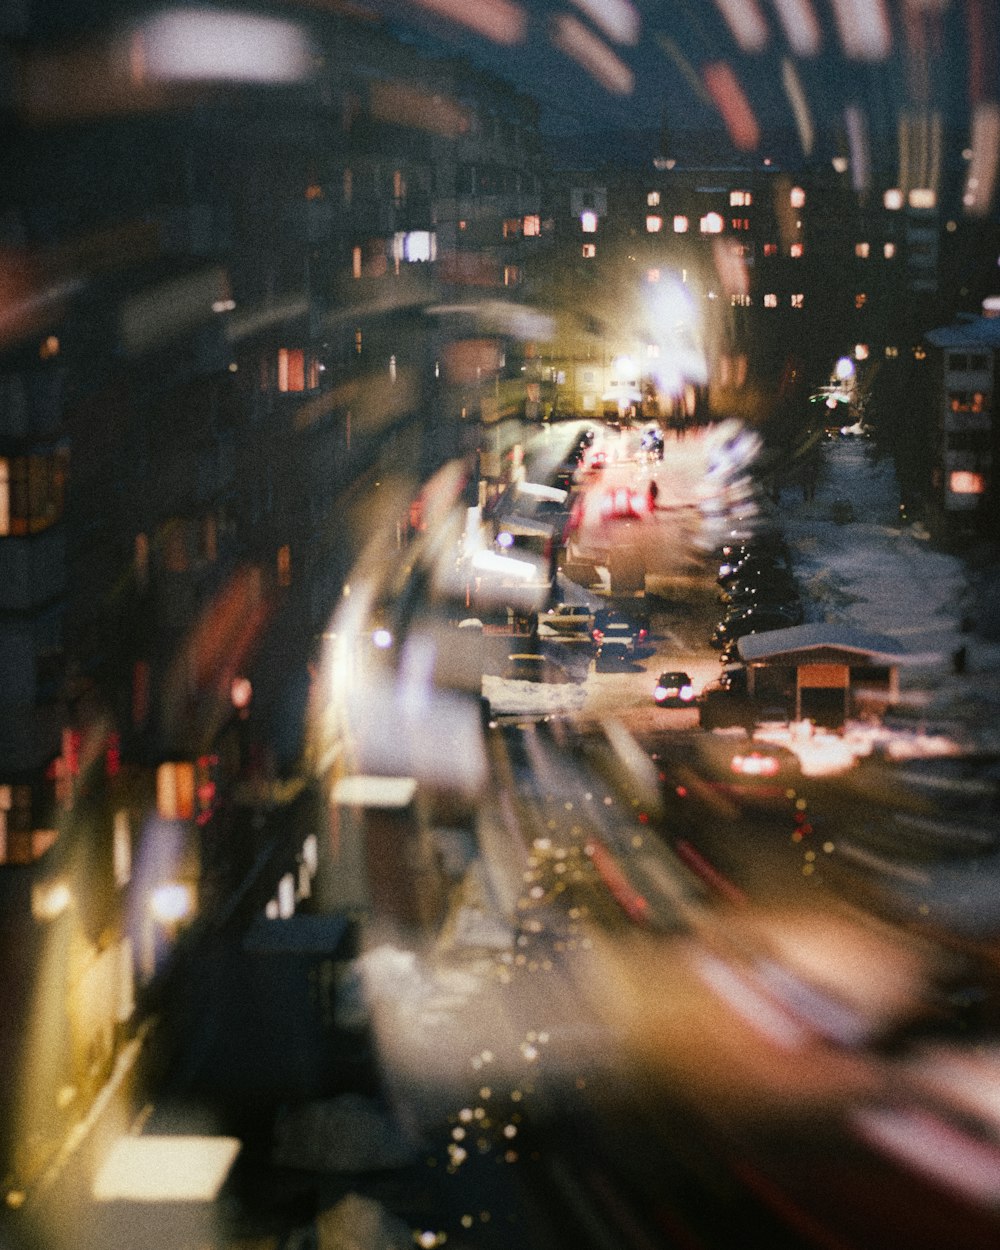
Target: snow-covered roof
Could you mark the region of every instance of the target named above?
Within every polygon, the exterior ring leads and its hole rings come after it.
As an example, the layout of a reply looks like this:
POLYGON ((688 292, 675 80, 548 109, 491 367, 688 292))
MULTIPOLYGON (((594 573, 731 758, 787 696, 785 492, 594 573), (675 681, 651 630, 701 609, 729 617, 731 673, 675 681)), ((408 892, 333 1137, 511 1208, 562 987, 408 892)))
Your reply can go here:
POLYGON ((1000 317, 978 317, 930 330, 924 337, 934 346, 945 349, 978 347, 1000 349, 1000 317))
POLYGON ((801 651, 827 649, 858 653, 869 659, 880 659, 886 662, 902 659, 907 654, 898 640, 886 635, 866 632, 848 624, 825 622, 810 622, 805 624, 746 635, 738 640, 737 648, 741 658, 748 662, 801 651))

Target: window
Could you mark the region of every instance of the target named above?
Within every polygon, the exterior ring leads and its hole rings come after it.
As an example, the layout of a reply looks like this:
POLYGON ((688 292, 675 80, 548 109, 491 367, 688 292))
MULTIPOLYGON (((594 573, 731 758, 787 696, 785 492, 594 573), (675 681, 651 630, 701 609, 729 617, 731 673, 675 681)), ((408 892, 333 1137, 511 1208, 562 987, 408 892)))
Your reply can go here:
POLYGON ((752 297, 747 293, 734 293, 731 297, 731 303, 733 307, 750 307, 752 304, 752 297))
POLYGON ((55 843, 57 836, 55 831, 32 830, 31 789, 29 785, 0 785, 0 863, 17 864, 28 864, 37 860, 55 843))
POLYGON ((661 278, 661 271, 657 268, 652 268, 648 270, 647 269, 646 278, 647 283, 652 284, 658 283, 661 278))
POLYGON ((281 348, 278 353, 278 368, 277 389, 283 393, 316 389, 319 384, 319 367, 316 358, 302 349, 289 349, 281 348))
POLYGON ((981 413, 987 410, 987 397, 981 392, 956 391, 949 394, 949 405, 952 412, 975 413, 981 413))
POLYGON ((855 257, 862 259, 868 259, 870 254, 870 246, 868 242, 859 242, 855 244, 855 257))
POLYGON ((867 305, 867 294, 863 292, 859 292, 855 294, 855 306, 856 310, 861 310, 867 305))
POLYGON ((590 259, 596 257, 596 245, 591 243, 586 243, 582 245, 582 254, 583 258, 590 259))
POLYGON ((292 566, 290 545, 286 544, 277 549, 276 568, 278 584, 284 588, 292 584, 292 566))
POLYGON ((885 357, 891 359, 898 358, 899 350, 897 346, 893 345, 887 345, 884 350, 885 357))
POLYGON ((522 271, 520 266, 514 265, 504 265, 503 278, 504 286, 508 287, 512 287, 520 285, 522 278, 522 271))
POLYGON ((946 434, 946 449, 950 451, 959 451, 970 452, 987 451, 989 447, 989 430, 963 430, 961 431, 951 431, 946 434))
POLYGON ((954 494, 963 494, 980 495, 985 493, 985 479, 983 474, 969 471, 954 471, 949 474, 948 487, 949 491, 954 494))
POLYGON ((790 297, 790 303, 792 308, 800 309, 804 307, 804 293, 793 293, 790 297))
POLYGON ((394 205, 397 209, 404 204, 406 196, 406 182, 404 174, 399 170, 393 171, 393 197, 394 205))
POLYGON ((763 245, 763 253, 765 257, 773 257, 778 255, 778 245, 774 242, 768 242, 763 245))
POLYGON ((752 192, 744 190, 732 190, 730 193, 730 198, 729 202, 731 207, 749 207, 752 203, 752 192))
POLYGON ((658 207, 660 204, 660 195, 659 191, 650 191, 647 195, 647 207, 658 207))
POLYGON ((663 217, 657 214, 651 214, 646 216, 646 230, 650 233, 657 233, 662 229, 663 223, 663 217))
POLYGON ((362 250, 360 246, 354 246, 352 250, 352 274, 355 279, 359 279, 362 275, 362 250))
POLYGON ((883 247, 883 255, 885 259, 892 259, 896 254, 896 245, 891 242, 886 242, 883 247))
POLYGON ((778 305, 778 298, 776 293, 766 293, 763 297, 763 306, 769 308, 776 308, 778 305))
POLYGON ((588 209, 581 213, 580 219, 582 232, 587 233, 592 233, 596 232, 598 220, 595 212, 588 209))
POLYGON ((748 218, 742 217, 731 218, 731 228, 735 231, 745 231, 750 229, 750 222, 748 218))
POLYGON ((521 219, 505 219, 502 228, 504 238, 514 238, 519 237, 522 231, 522 224, 521 219))
POLYGON ((806 202, 806 195, 804 190, 800 187, 793 187, 790 192, 790 202, 791 206, 796 208, 803 207, 806 202))
POLYGON ((0 457, 0 535, 24 535, 41 532, 61 519, 63 512, 68 453, 63 450, 45 455, 32 455, 12 457, 0 457))
POLYGON ((703 234, 708 233, 710 234, 721 233, 724 227, 724 222, 720 214, 716 212, 710 212, 701 218, 700 225, 700 230, 703 234))
POLYGON ((673 221, 673 228, 675 233, 684 233, 688 231, 689 227, 689 221, 687 216, 683 215, 675 215, 673 221))
POLYGON ((804 246, 802 242, 795 242, 790 245, 789 254, 792 258, 801 258, 804 251, 804 246))
POLYGON ((886 190, 883 196, 883 202, 884 206, 887 210, 894 211, 901 209, 904 203, 903 190, 896 188, 886 190))
POLYGON ((525 237, 530 237, 539 236, 541 232, 540 217, 536 214, 529 214, 524 217, 523 224, 523 232, 525 237))

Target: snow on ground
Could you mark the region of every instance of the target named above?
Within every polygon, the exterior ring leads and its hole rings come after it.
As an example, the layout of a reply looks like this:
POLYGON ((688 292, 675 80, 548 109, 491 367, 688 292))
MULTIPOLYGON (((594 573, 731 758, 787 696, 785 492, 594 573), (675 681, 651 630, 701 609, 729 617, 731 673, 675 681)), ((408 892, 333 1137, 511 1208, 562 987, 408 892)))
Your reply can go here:
POLYGON ((824 444, 825 472, 813 501, 801 501, 797 492, 785 491, 779 504, 785 535, 793 550, 797 573, 811 607, 811 619, 840 622, 897 638, 913 659, 910 667, 920 680, 949 671, 955 651, 967 641, 960 626, 969 609, 968 577, 963 563, 953 555, 933 550, 921 528, 900 523, 898 490, 891 461, 872 459, 872 444, 865 439, 841 439, 824 444), (833 519, 835 501, 849 501, 855 520, 839 523, 833 519))

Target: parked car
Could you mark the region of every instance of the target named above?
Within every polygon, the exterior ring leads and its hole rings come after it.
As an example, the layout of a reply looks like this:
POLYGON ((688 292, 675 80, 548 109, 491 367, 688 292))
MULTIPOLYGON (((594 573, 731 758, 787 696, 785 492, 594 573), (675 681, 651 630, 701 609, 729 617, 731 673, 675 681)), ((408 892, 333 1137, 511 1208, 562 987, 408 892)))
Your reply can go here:
POLYGON ((592 608, 586 604, 559 603, 549 609, 538 613, 538 626, 541 634, 554 634, 564 638, 590 638, 594 622, 594 614, 592 608))
POLYGON ((649 623, 645 615, 617 607, 599 609, 595 614, 591 633, 595 645, 599 647, 605 642, 613 638, 630 638, 633 651, 645 643, 649 635, 649 623))
POLYGON ((654 703, 659 707, 682 707, 691 706, 695 701, 695 692, 689 675, 682 671, 667 671, 660 674, 653 692, 654 703))

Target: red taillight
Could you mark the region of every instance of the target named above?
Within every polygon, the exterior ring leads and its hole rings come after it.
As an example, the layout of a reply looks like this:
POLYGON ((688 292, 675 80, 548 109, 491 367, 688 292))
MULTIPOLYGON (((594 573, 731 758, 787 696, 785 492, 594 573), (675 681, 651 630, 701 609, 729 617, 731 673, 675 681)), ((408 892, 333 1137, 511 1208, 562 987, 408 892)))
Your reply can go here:
POLYGON ((645 628, 640 628, 638 632, 638 640, 641 642, 647 638, 648 632, 645 628))
POLYGON ((596 628, 592 630, 592 635, 593 639, 596 643, 600 643, 603 639, 603 631, 596 628))

